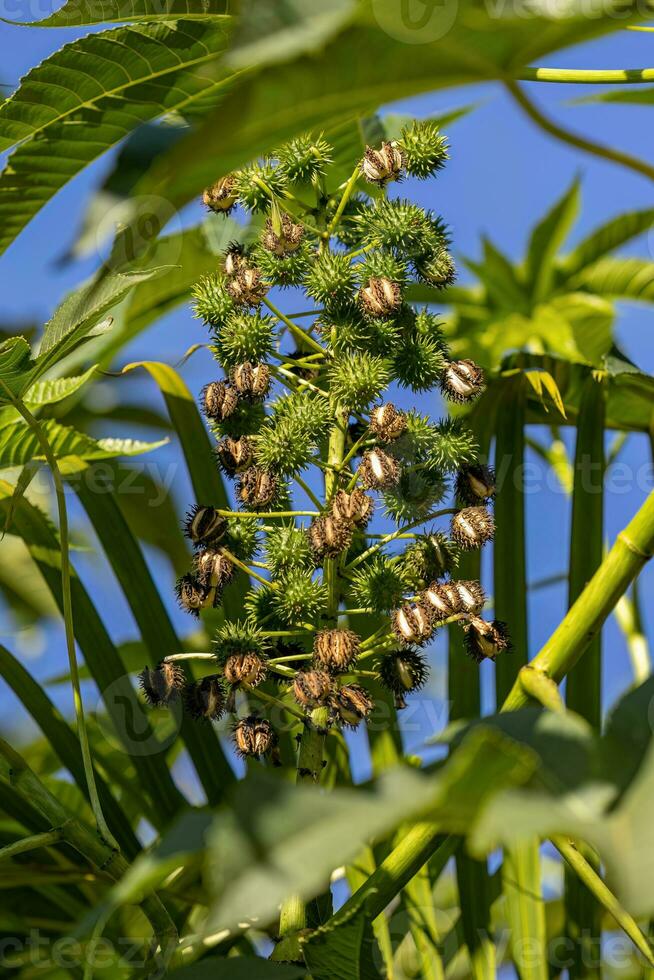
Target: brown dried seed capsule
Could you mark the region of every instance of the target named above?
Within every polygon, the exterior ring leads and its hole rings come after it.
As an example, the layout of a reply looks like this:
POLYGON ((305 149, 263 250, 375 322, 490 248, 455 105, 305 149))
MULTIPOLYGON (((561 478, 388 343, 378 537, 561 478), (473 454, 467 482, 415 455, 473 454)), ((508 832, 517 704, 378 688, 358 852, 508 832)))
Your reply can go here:
POLYGON ((416 644, 421 645, 431 637, 433 630, 433 617, 430 609, 424 603, 418 603, 411 605, 407 603, 393 613, 391 622, 392 628, 399 640, 406 645, 416 644))
POLYGON ((243 246, 237 242, 231 242, 225 253, 224 270, 227 276, 234 276, 244 269, 248 267, 248 260, 243 246))
POLYGON ((192 574, 188 574, 181 577, 176 584, 176 593, 179 604, 185 611, 197 617, 203 607, 210 605, 214 597, 211 589, 202 584, 192 574))
POLYGON ((364 529, 371 519, 374 509, 374 500, 360 489, 356 489, 350 494, 343 490, 339 490, 334 497, 331 504, 331 512, 333 517, 364 529))
POLYGON ((266 396, 270 387, 270 370, 267 364, 252 364, 247 361, 231 369, 230 379, 239 396, 249 399, 260 399, 266 396))
POLYGON ((259 757, 275 751, 277 746, 277 737, 269 721, 265 719, 260 719, 255 716, 250 716, 237 722, 233 731, 234 744, 238 753, 241 757, 259 757))
POLYGON ((358 471, 363 486, 367 489, 376 489, 380 490, 389 489, 397 485, 400 479, 400 466, 396 459, 381 449, 373 449, 364 453, 358 471))
POLYGON ((222 380, 207 384, 202 390, 202 405, 205 415, 210 419, 216 422, 221 422, 230 417, 236 409, 238 404, 238 394, 235 389, 222 380))
POLYGON ((184 531, 187 537, 197 546, 203 545, 207 546, 214 545, 223 539, 227 529, 227 520, 218 514, 217 510, 211 506, 196 505, 188 514, 184 526, 184 531))
POLYGON ((248 652, 234 653, 228 656, 224 665, 224 677, 232 685, 246 684, 254 688, 265 679, 267 672, 266 662, 257 652, 248 652))
POLYGON ((347 549, 352 539, 353 527, 348 522, 330 516, 315 518, 311 523, 308 531, 310 543, 314 555, 318 560, 327 557, 336 557, 347 549))
POLYGON ((390 690, 395 696, 395 702, 397 709, 406 708, 405 695, 421 688, 429 675, 429 668, 424 656, 416 650, 407 649, 400 651, 395 651, 384 656, 379 667, 380 680, 383 686, 390 690))
POLYGON ((259 467, 253 466, 248 469, 241 475, 237 491, 238 499, 242 505, 253 510, 263 509, 271 503, 275 497, 278 486, 276 477, 259 467))
POLYGON ((443 374, 441 381, 441 389, 445 397, 456 403, 465 403, 476 399, 484 389, 484 372, 474 361, 468 359, 450 362, 443 374))
POLYGON ((212 549, 206 549, 199 552, 196 556, 194 565, 197 578, 201 585, 221 590, 232 579, 234 572, 234 566, 231 560, 224 555, 220 550, 212 549))
POLYGON ((488 622, 478 617, 474 617, 464 627, 466 638, 466 649, 470 656, 479 663, 486 658, 494 660, 500 653, 511 649, 511 642, 506 624, 500 621, 488 622))
POLYGON ((224 685, 219 677, 211 676, 203 678, 199 681, 188 685, 185 691, 185 707, 188 713, 196 719, 218 720, 226 711, 227 697, 224 685))
POLYGON ((358 656, 360 647, 360 636, 348 629, 331 629, 318 632, 314 640, 313 653, 315 662, 322 667, 332 673, 344 672, 351 666, 358 656))
POLYGON ((248 468, 254 460, 254 451, 252 442, 247 436, 243 436, 238 439, 233 439, 229 437, 224 438, 215 448, 215 452, 220 464, 227 474, 232 476, 248 468))
POLYGON ((425 591, 422 595, 423 602, 431 609, 434 620, 440 622, 458 613, 463 611, 462 604, 458 591, 448 589, 445 584, 441 584, 433 582, 425 591))
POLYGON ((476 615, 483 609, 486 601, 486 595, 483 588, 479 582, 474 580, 461 580, 454 583, 458 590, 460 596, 464 611, 469 614, 476 615))
POLYGON ((203 191, 203 202, 207 208, 215 212, 225 214, 232 210, 236 203, 237 198, 234 193, 235 179, 231 174, 220 179, 203 191))
POLYGON ((185 676, 183 670, 178 664, 163 660, 155 668, 145 667, 139 676, 140 686, 148 703, 154 707, 166 706, 176 700, 185 683, 185 676))
POLYGON ((473 506, 489 500, 496 495, 496 479, 495 472, 485 464, 472 464, 461 469, 457 475, 456 486, 456 497, 464 503, 473 506))
POLYGON ((298 670, 293 683, 293 692, 296 700, 301 706, 311 709, 325 702, 332 690, 332 680, 329 674, 323 670, 298 670))
POLYGON ((367 691, 359 685, 351 684, 339 688, 332 698, 332 707, 342 725, 354 729, 371 714, 374 708, 374 703, 367 691))
POLYGON ((294 252, 299 248, 304 236, 304 229, 302 225, 295 223, 289 215, 285 214, 281 218, 281 228, 279 234, 275 230, 272 220, 268 218, 262 240, 263 247, 276 255, 282 257, 294 252))
POLYGON ((359 302, 365 313, 373 317, 389 317, 400 308, 402 300, 400 285, 385 277, 373 277, 358 291, 359 302))
POLYGON ((404 156, 401 150, 391 142, 383 141, 379 149, 375 149, 369 146, 366 147, 365 154, 360 165, 361 172, 368 181, 382 187, 388 182, 400 179, 404 161, 404 156))
POLYGON ((259 306, 268 291, 268 286, 263 282, 260 271, 255 268, 243 267, 236 274, 228 279, 226 286, 227 291, 232 299, 236 304, 251 307, 259 306))
POLYGON ((407 425, 407 421, 405 413, 399 410, 391 403, 387 403, 373 409, 370 418, 370 429, 382 442, 390 442, 397 439, 406 431, 407 425))
POLYGON ((453 516, 451 524, 451 535, 455 542, 464 550, 473 550, 481 548, 484 544, 493 539, 495 531, 495 523, 492 515, 485 506, 464 508, 453 516))

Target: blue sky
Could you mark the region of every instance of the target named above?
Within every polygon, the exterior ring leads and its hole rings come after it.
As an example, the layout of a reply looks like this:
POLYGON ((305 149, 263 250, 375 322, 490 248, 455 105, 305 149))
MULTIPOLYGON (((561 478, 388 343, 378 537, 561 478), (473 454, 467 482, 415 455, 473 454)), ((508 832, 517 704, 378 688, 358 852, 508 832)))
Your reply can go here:
MULTIPOLYGON (((442 213, 452 227, 456 253, 472 256, 478 254, 480 237, 485 233, 513 257, 521 256, 531 225, 558 198, 577 174, 582 179, 583 209, 572 242, 603 221, 626 210, 652 206, 654 187, 644 178, 561 145, 534 128, 497 85, 484 85, 425 96, 391 107, 421 116, 473 102, 478 108, 451 128, 452 158, 447 169, 433 185, 406 185, 403 190, 442 213)), ((95 258, 62 267, 54 263, 72 241, 90 192, 111 165, 112 153, 85 172, 55 198, 0 260, 0 314, 2 323, 44 322, 66 291, 92 271, 95 258)), ((653 108, 626 106, 571 106, 569 102, 592 91, 590 87, 532 84, 529 93, 567 126, 650 161, 654 155, 653 108)), ((532 581, 565 570, 570 508, 563 494, 546 489, 530 498, 529 570, 532 581)), ((589 68, 644 67, 654 63, 654 36, 625 32, 548 58, 548 65, 589 68)), ((12 87, 29 68, 81 32, 25 29, 0 23, 0 43, 3 54, 0 81, 12 87)), ((191 343, 204 340, 201 329, 187 311, 177 311, 137 340, 121 357, 122 364, 141 356, 175 363, 191 343)), ((136 631, 124 601, 96 555, 80 554, 74 560, 117 641, 133 638, 136 631)), ((621 310, 618 334, 621 346, 645 371, 654 372, 654 330, 650 308, 625 305, 621 310)), ((538 593, 532 601, 530 651, 533 656, 565 612, 565 587, 557 587, 538 593)), ((608 704, 630 681, 630 668, 622 639, 613 623, 606 628, 605 698, 608 704)), ((59 629, 47 632, 46 643, 26 645, 19 637, 7 642, 31 657, 30 667, 39 678, 51 676, 63 667, 63 646, 59 629)), ((606 533, 611 540, 643 501, 647 485, 608 495, 606 533)), ((196 391, 211 375, 210 359, 198 354, 183 371, 189 386, 196 391)), ((646 438, 635 437, 622 458, 636 471, 649 461, 646 438)), ((171 593, 171 571, 152 555, 148 555, 165 595, 171 593)), ((434 651, 434 693, 442 692, 443 650, 439 642, 434 651)), ((650 570, 643 577, 643 608, 652 607, 654 577, 650 570)), ((653 241, 645 236, 628 248, 629 253, 651 257, 653 241)), ((174 485, 180 502, 192 499, 185 476, 180 472, 174 485)), ((422 409, 439 416, 440 407, 431 395, 418 400, 422 409)), ((178 459, 176 446, 161 451, 161 463, 178 459)), ((6 617, 0 625, 2 639, 12 632, 13 625, 6 617)), ((68 704, 68 694, 60 689, 55 696, 62 705, 68 704)), ((13 707, 15 703, 0 691, 0 705, 13 707)), ((488 663, 482 668, 488 689, 492 668, 488 663)), ((176 622, 182 630, 188 625, 175 609, 176 622)), ((420 742, 422 732, 409 739, 413 748, 420 742)))

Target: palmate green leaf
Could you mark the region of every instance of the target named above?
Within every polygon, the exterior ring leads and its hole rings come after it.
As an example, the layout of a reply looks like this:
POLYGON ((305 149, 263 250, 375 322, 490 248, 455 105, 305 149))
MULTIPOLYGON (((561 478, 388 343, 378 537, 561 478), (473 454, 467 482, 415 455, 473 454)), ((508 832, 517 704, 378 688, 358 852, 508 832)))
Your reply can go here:
POLYGON ((62 401, 78 391, 92 378, 97 369, 97 365, 93 365, 80 376, 57 378, 36 382, 24 393, 23 400, 30 409, 62 401))
POLYGON ((18 336, 4 341, 0 346, 0 405, 10 401, 12 395, 18 395, 27 383, 33 367, 32 352, 30 345, 25 338, 18 336))
POLYGON ((654 263, 648 260, 637 258, 606 258, 600 260, 587 268, 572 279, 570 285, 598 295, 620 299, 628 299, 650 303, 654 298, 654 263))
POLYGON ((214 19, 181 21, 122 27, 100 34, 91 34, 63 48, 27 75, 18 90, 0 106, 0 152, 19 144, 0 178, 0 251, 4 251, 22 229, 67 181, 142 123, 172 112, 185 112, 195 105, 214 106, 225 89, 225 78, 214 64, 225 48, 229 34, 228 26, 214 19))
POLYGON ((654 224, 654 208, 640 211, 626 212, 600 226, 587 236, 568 254, 560 261, 559 276, 567 280, 589 267, 608 254, 651 228, 654 224))
POLYGON ((68 0, 65 4, 51 16, 35 22, 16 22, 25 26, 52 27, 73 27, 100 24, 137 22, 142 23, 152 21, 202 19, 225 17, 230 14, 230 0, 68 0))
MULTIPOLYGON (((46 419, 40 423, 42 431, 46 437, 55 456, 59 459, 69 456, 76 456, 82 459, 91 460, 109 459, 119 456, 131 456, 143 454, 164 445, 167 440, 151 443, 131 439, 109 438, 96 440, 67 426, 62 425, 54 420, 46 419)), ((34 431, 10 408, 0 409, 0 469, 24 465, 32 460, 43 458, 43 452, 39 441, 34 431)))
MULTIPOLYGON (((359 21, 336 36, 321 52, 239 77, 219 115, 210 112, 200 126, 155 163, 138 188, 138 193, 158 194, 179 206, 192 198, 214 177, 217 164, 227 173, 305 129, 319 130, 370 112, 385 102, 448 86, 501 77, 506 71, 519 72, 520 66, 558 48, 613 29, 609 11, 603 19, 588 19, 580 7, 570 6, 564 19, 504 17, 500 24, 478 0, 466 0, 458 9, 448 31, 438 30, 438 40, 430 41, 428 33, 421 44, 406 44, 407 27, 403 25, 397 0, 375 0, 374 4, 361 3, 359 21)), ((433 15, 438 25, 439 7, 433 15)))
POLYGON ((526 272, 533 299, 537 303, 549 294, 554 274, 554 259, 559 249, 564 242, 579 212, 580 200, 580 182, 576 178, 569 189, 536 226, 531 235, 528 247, 526 263, 526 272))

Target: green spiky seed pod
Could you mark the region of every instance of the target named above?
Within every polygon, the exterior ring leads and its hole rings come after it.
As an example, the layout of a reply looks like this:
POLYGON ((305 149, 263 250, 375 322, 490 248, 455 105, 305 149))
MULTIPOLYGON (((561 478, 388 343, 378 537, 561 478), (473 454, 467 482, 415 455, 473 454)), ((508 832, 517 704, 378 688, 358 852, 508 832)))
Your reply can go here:
POLYGON ((226 284, 226 290, 235 305, 254 308, 260 305, 268 291, 268 286, 263 280, 259 269, 246 267, 239 270, 236 274, 229 277, 226 284))
POLYGON ((310 526, 308 533, 310 545, 315 562, 319 564, 326 558, 333 558, 337 557, 347 550, 351 542, 353 533, 353 525, 348 522, 329 516, 314 518, 310 526))
POLYGON ((233 740, 237 754, 242 758, 258 758, 270 755, 274 765, 279 765, 277 754, 278 739, 268 719, 261 719, 252 715, 238 721, 235 725, 233 731, 233 740))
POLYGON ((474 463, 461 467, 456 480, 456 498, 466 505, 473 506, 487 502, 495 496, 496 490, 496 476, 494 471, 485 464, 474 463))
POLYGON ((344 673, 353 665, 359 655, 360 647, 360 637, 350 629, 326 629, 317 633, 314 639, 313 652, 314 662, 320 667, 332 674, 344 673))
POLYGON ((299 568, 293 568, 286 573, 278 581, 279 588, 274 591, 273 606, 279 617, 286 624, 309 621, 315 618, 324 607, 327 595, 327 588, 321 581, 313 578, 310 571, 299 568))
POLYGON ((362 460, 357 472, 364 488, 368 489, 387 490, 398 485, 401 475, 401 470, 397 459, 380 449, 372 449, 363 454, 362 460))
POLYGON ((257 313, 243 313, 232 314, 223 324, 216 338, 215 344, 210 348, 214 356, 224 368, 229 369, 245 362, 256 364, 265 362, 274 349, 273 333, 275 325, 274 317, 257 313))
POLYGON ((423 687, 429 675, 429 669, 424 655, 415 650, 405 649, 385 655, 378 668, 381 682, 383 686, 392 692, 395 698, 395 706, 400 710, 406 708, 405 696, 423 687))
POLYGON ((217 440, 226 435, 233 439, 238 439, 244 436, 250 436, 259 431, 265 419, 265 411, 262 402, 248 399, 240 399, 236 409, 230 416, 221 422, 210 420, 212 431, 217 440))
POLYGON ((250 467, 254 462, 254 444, 251 438, 247 436, 242 436, 236 440, 228 436, 216 445, 215 452, 220 468, 231 477, 250 467))
POLYGON ((235 557, 244 562, 250 561, 259 551, 259 524, 257 518, 248 518, 246 519, 237 519, 230 521, 225 541, 225 546, 235 557))
POLYGON ((495 524, 493 516, 487 508, 482 506, 463 509, 453 516, 451 524, 451 531, 452 537, 462 550, 466 551, 479 549, 485 544, 493 539, 495 531, 495 524))
POLYGON ((199 616, 201 609, 211 605, 216 594, 209 588, 203 585, 191 574, 187 574, 178 579, 176 586, 176 594, 178 603, 182 609, 197 618, 199 616))
POLYGON ((231 580, 234 574, 234 564, 219 549, 207 548, 197 552, 194 562, 194 569, 197 580, 203 587, 221 590, 231 580))
POLYGON ((145 667, 139 676, 139 682, 147 703, 154 707, 161 707, 169 705, 178 699, 180 693, 183 689, 185 681, 184 672, 178 664, 163 660, 155 668, 145 667))
POLYGON ((463 419, 450 418, 439 421, 433 428, 434 438, 429 450, 429 464, 448 472, 456 472, 461 466, 473 461, 477 457, 478 449, 473 432, 468 427, 463 419))
POLYGON ((335 359, 329 370, 330 393, 338 405, 356 412, 362 411, 384 391, 390 381, 390 371, 388 363, 382 359, 365 353, 354 353, 344 357, 335 359))
POLYGON ((292 687, 295 700, 304 708, 310 710, 326 702, 330 697, 333 685, 332 678, 326 671, 313 669, 297 671, 292 687))
POLYGON ((283 192, 287 182, 287 178, 283 170, 269 161, 248 166, 235 174, 234 189, 239 201, 245 209, 254 213, 259 212, 267 213, 271 209, 272 196, 279 197, 283 192))
POLYGON ((253 466, 244 472, 240 477, 237 489, 237 496, 240 503, 245 509, 258 510, 263 510, 273 502, 279 489, 277 477, 258 466, 253 466))
POLYGON ((264 279, 272 286, 277 286, 283 288, 301 285, 310 270, 313 253, 312 246, 306 241, 302 241, 294 251, 280 256, 259 246, 255 247, 253 255, 264 279))
POLYGON ((408 588, 408 583, 402 572, 402 567, 383 555, 378 555, 368 564, 356 570, 351 586, 351 593, 354 600, 364 608, 370 608, 379 613, 387 613, 396 608, 403 602, 404 595, 408 588))
POLYGON ((230 380, 239 397, 254 401, 263 399, 267 396, 271 383, 270 370, 267 364, 252 364, 247 361, 230 369, 230 380))
POLYGON ((360 284, 365 284, 372 278, 381 278, 389 280, 403 287, 409 280, 409 272, 407 264, 391 252, 382 250, 367 251, 355 268, 357 280, 360 284))
POLYGON ((215 213, 228 214, 234 207, 237 201, 236 182, 234 175, 228 175, 219 179, 209 187, 204 190, 203 195, 203 203, 210 210, 215 213))
POLYGON ((444 371, 441 383, 441 389, 445 397, 452 402, 462 404, 473 401, 480 396, 484 389, 484 377, 483 370, 473 361, 469 359, 450 362, 444 371))
POLYGON ((417 205, 409 201, 380 198, 372 205, 359 211, 356 220, 362 230, 362 239, 365 245, 377 248, 387 248, 409 256, 426 254, 445 241, 445 229, 429 214, 417 205))
POLYGON ((455 262, 448 250, 442 246, 430 253, 419 257, 414 260, 414 268, 417 275, 423 281, 440 289, 444 289, 454 283, 457 275, 455 262))
POLYGON ((430 514, 443 500, 447 493, 448 485, 442 474, 437 471, 429 471, 425 469, 420 472, 401 472, 397 484, 384 490, 383 495, 385 512, 397 522, 404 523, 409 521, 426 520, 430 514))
POLYGON ((435 123, 427 121, 415 121, 410 125, 402 130, 400 143, 404 156, 406 170, 413 176, 423 180, 431 177, 444 166, 448 158, 448 145, 446 137, 441 134, 439 128, 435 123))
POLYGON ((356 729, 361 722, 366 720, 374 709, 374 702, 366 690, 358 684, 350 684, 342 687, 337 690, 332 699, 332 707, 337 719, 344 728, 356 729))
MULTIPOLYGON (((349 249, 355 249, 362 246, 364 233, 363 226, 360 220, 361 216, 369 207, 367 199, 359 194, 355 194, 348 200, 336 232, 337 241, 349 249)), ((328 203, 326 218, 332 219, 338 202, 337 198, 328 203)))
POLYGON ((354 271, 350 261, 346 255, 340 253, 324 252, 316 257, 306 277, 304 287, 307 294, 319 303, 323 304, 328 310, 342 308, 353 303, 355 280, 354 271))
POLYGON ((350 523, 362 529, 367 526, 374 512, 374 500, 360 489, 356 489, 350 494, 340 489, 336 494, 331 503, 331 513, 334 518, 350 523))
POLYGON ((406 603, 393 613, 391 620, 391 626, 398 640, 404 645, 422 645, 429 640, 433 632, 433 616, 430 608, 423 603, 410 604, 406 603))
POLYGON ((488 622, 478 617, 474 617, 464 626, 466 651, 479 664, 485 659, 495 660, 500 653, 511 650, 512 645, 506 624, 498 620, 488 622))
POLYGON ((285 625, 275 607, 275 590, 268 586, 264 586, 248 591, 244 601, 244 608, 249 620, 254 623, 265 622, 268 629, 282 629, 285 625))
POLYGON ((459 554, 457 547, 443 533, 433 533, 421 537, 408 548, 400 560, 402 571, 412 588, 417 590, 424 589, 428 583, 452 574, 458 566, 459 554))
POLYGON ((381 318, 390 317, 399 310, 402 304, 402 296, 400 284, 385 277, 372 277, 363 284, 358 293, 358 302, 365 315, 375 318, 381 318))
POLYGON ((227 656, 239 652, 255 652, 263 658, 267 656, 269 645, 264 633, 251 621, 228 621, 217 629, 214 641, 214 653, 219 662, 224 662, 227 656))
POLYGON ((304 229, 302 225, 294 222, 289 214, 282 214, 277 227, 271 218, 267 220, 262 239, 263 248, 279 257, 283 257, 293 253, 300 247, 304 237, 304 229))
POLYGON ((281 475, 290 475, 298 472, 307 465, 325 432, 329 422, 328 409, 324 399, 317 398, 311 394, 300 393, 282 397, 273 405, 273 411, 266 424, 261 429, 257 442, 256 455, 259 465, 281 475))
POLYGON ((367 146, 360 166, 361 172, 367 181, 376 185, 381 188, 385 187, 388 182, 401 180, 404 161, 403 152, 397 145, 389 141, 383 141, 379 149, 367 146))
POLYGON ((274 155, 278 160, 281 171, 290 183, 309 182, 324 174, 332 159, 332 147, 321 137, 316 138, 309 133, 295 138, 277 149, 274 155))
POLYGON ((274 578, 278 579, 293 568, 300 568, 307 569, 313 566, 313 562, 310 543, 307 534, 294 526, 281 524, 268 531, 266 543, 266 558, 268 566, 274 578))
POLYGON ((209 676, 187 686, 184 693, 184 702, 185 710, 196 720, 218 721, 226 711, 227 703, 227 695, 221 678, 214 676, 209 676))
POLYGON ((373 409, 370 414, 370 428, 375 437, 383 442, 392 442, 399 438, 407 429, 407 418, 404 412, 398 411, 392 403, 388 402, 373 409))
POLYGON ((222 326, 235 309, 234 303, 226 288, 227 282, 222 275, 215 273, 202 278, 193 286, 192 293, 194 298, 193 307, 195 316, 206 324, 214 328, 218 328, 222 326))
POLYGON ((195 505, 187 515, 184 524, 184 532, 187 538, 192 542, 195 547, 216 545, 224 538, 227 528, 227 520, 219 514, 216 509, 211 506, 201 505, 195 505))

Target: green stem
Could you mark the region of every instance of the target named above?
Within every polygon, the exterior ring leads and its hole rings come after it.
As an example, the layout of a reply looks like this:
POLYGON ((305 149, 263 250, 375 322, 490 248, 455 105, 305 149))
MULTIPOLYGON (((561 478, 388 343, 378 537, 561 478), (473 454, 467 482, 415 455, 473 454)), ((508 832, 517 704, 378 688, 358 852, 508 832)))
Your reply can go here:
POLYGON ((232 562, 237 567, 251 577, 268 587, 274 589, 278 587, 275 583, 264 578, 235 556, 228 549, 221 547, 222 554, 232 562))
POLYGON ((55 489, 59 523, 61 563, 62 601, 66 641, 78 734, 89 800, 100 835, 109 846, 118 848, 118 844, 110 831, 105 819, 97 790, 81 692, 76 650, 72 603, 68 516, 62 476, 54 453, 40 423, 30 412, 19 397, 15 396, 4 382, 0 380, 2 386, 16 409, 34 433, 50 468, 55 489))
POLYGON ((561 836, 553 836, 552 841, 567 862, 589 891, 596 899, 613 917, 618 925, 632 941, 650 965, 654 967, 654 956, 647 939, 633 918, 626 912, 598 874, 588 863, 574 843, 561 836))
POLYGON ((216 657, 213 653, 203 652, 186 652, 166 656, 163 661, 165 663, 177 662, 189 660, 211 660, 215 661, 216 657))
POLYGON ((315 351, 326 357, 330 355, 312 336, 295 323, 266 298, 264 298, 263 302, 273 314, 277 318, 286 325, 296 339, 305 343, 315 351))
POLYGON ((305 721, 305 715, 299 710, 277 698, 247 684, 243 684, 243 689, 250 695, 263 702, 279 708, 285 711, 289 714, 296 717, 303 722, 305 721))
POLYGON ((528 67, 523 69, 518 77, 522 81, 533 81, 557 83, 596 84, 621 84, 628 83, 633 84, 654 82, 654 68, 634 69, 599 69, 595 70, 581 69, 567 69, 540 67, 528 67))
POLYGON ((271 373, 282 383, 286 385, 290 390, 295 391, 302 388, 306 388, 324 397, 328 397, 327 392, 305 379, 297 377, 293 372, 281 366, 271 366, 271 373))
POLYGON ((594 142, 563 128, 543 114, 537 107, 526 95, 519 85, 515 81, 510 81, 505 84, 509 92, 517 103, 529 117, 541 128, 552 136, 574 147, 592 155, 620 165, 654 181, 654 168, 643 161, 620 151, 594 142))
POLYGON ((331 221, 328 226, 326 234, 328 238, 332 236, 340 221, 348 202, 350 199, 355 187, 361 172, 358 162, 346 185, 337 209, 331 221))
POLYGON ((457 513, 458 511, 455 507, 434 512, 404 526, 391 533, 384 536, 379 542, 368 549, 347 565, 345 567, 344 571, 350 571, 374 554, 386 544, 396 539, 400 538, 407 532, 414 528, 422 525, 428 521, 439 517, 457 513))
MULTIPOLYGON (((537 656, 530 663, 530 668, 541 671, 558 683, 573 668, 600 630, 622 595, 654 553, 654 491, 649 496, 629 525, 619 534, 613 547, 600 567, 563 620, 537 656)), ((503 710, 516 710, 528 703, 529 699, 518 678, 504 703, 503 710)))
POLYGON ((298 516, 307 516, 314 517, 319 516, 318 512, 306 510, 296 510, 269 512, 253 512, 222 510, 218 510, 218 514, 227 518, 240 519, 258 518, 263 519, 282 518, 286 518, 298 516))
POLYGON ((18 855, 43 847, 51 846, 60 842, 63 838, 61 829, 57 828, 50 831, 33 835, 0 848, 0 861, 7 861, 18 855))

